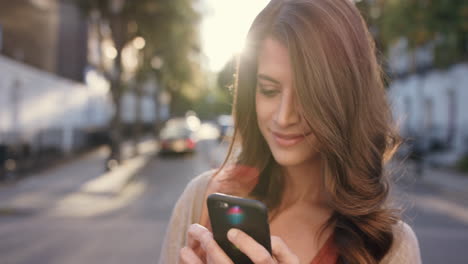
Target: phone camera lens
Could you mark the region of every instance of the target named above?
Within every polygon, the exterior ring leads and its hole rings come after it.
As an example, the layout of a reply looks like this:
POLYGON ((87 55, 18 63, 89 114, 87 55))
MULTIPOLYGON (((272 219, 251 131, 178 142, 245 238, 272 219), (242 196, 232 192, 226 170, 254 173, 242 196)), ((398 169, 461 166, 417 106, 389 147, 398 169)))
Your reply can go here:
POLYGON ((229 204, 228 206, 228 203, 224 202, 218 202, 217 205, 217 207, 222 208, 228 208, 229 204))

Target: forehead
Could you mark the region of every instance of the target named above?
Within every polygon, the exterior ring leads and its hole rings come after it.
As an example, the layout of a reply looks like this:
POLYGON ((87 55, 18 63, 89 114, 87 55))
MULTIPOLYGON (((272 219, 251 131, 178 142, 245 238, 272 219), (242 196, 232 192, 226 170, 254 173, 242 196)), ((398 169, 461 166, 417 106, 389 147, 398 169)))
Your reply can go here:
POLYGON ((264 74, 270 77, 274 78, 282 83, 286 84, 290 84, 292 80, 292 71, 291 62, 288 50, 284 45, 275 39, 271 37, 265 39, 262 43, 259 53, 258 62, 258 74, 264 74))

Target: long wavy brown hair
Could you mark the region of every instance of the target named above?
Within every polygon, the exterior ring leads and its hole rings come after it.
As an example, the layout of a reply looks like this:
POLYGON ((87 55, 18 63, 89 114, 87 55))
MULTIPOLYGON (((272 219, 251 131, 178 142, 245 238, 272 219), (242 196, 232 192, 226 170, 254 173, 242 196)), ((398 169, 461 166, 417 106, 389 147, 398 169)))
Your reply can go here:
POLYGON ((245 50, 239 57, 236 74, 233 114, 235 122, 234 138, 224 165, 230 160, 243 167, 252 168, 259 172, 259 179, 250 195, 265 202, 271 211, 279 208, 282 197, 283 175, 258 127, 255 106, 255 95, 258 51, 266 37, 272 37, 287 47, 291 58, 295 91, 300 112, 317 139, 319 152, 323 162, 323 186, 334 213, 324 227, 333 227, 335 244, 338 250, 340 263, 378 263, 389 251, 393 242, 392 226, 398 221, 398 213, 388 205, 390 181, 383 167, 399 145, 400 139, 394 127, 384 87, 382 71, 377 61, 374 42, 360 13, 350 0, 272 0, 254 21, 248 35, 245 50), (234 156, 235 146, 239 146, 239 152, 234 156))

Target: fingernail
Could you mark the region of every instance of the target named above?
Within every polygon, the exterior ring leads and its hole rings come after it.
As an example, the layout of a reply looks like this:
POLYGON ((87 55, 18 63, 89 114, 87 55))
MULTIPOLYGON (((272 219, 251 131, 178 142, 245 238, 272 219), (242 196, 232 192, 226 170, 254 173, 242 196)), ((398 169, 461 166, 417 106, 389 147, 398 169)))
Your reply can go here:
POLYGON ((233 241, 233 239, 234 241, 238 233, 238 230, 237 230, 233 228, 232 228, 228 231, 227 235, 229 240, 233 241))

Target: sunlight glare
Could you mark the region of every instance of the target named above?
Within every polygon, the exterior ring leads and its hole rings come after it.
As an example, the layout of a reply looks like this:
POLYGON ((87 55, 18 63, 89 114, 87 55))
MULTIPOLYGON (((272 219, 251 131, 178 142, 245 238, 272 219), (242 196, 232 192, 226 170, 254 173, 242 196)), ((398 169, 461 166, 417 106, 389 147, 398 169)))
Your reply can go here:
POLYGON ((230 58, 232 55, 241 51, 244 44, 245 38, 251 24, 256 16, 267 4, 269 0, 205 0, 210 10, 206 14, 202 23, 202 38, 203 52, 207 55, 209 62, 209 68, 215 71, 219 71, 230 58))

